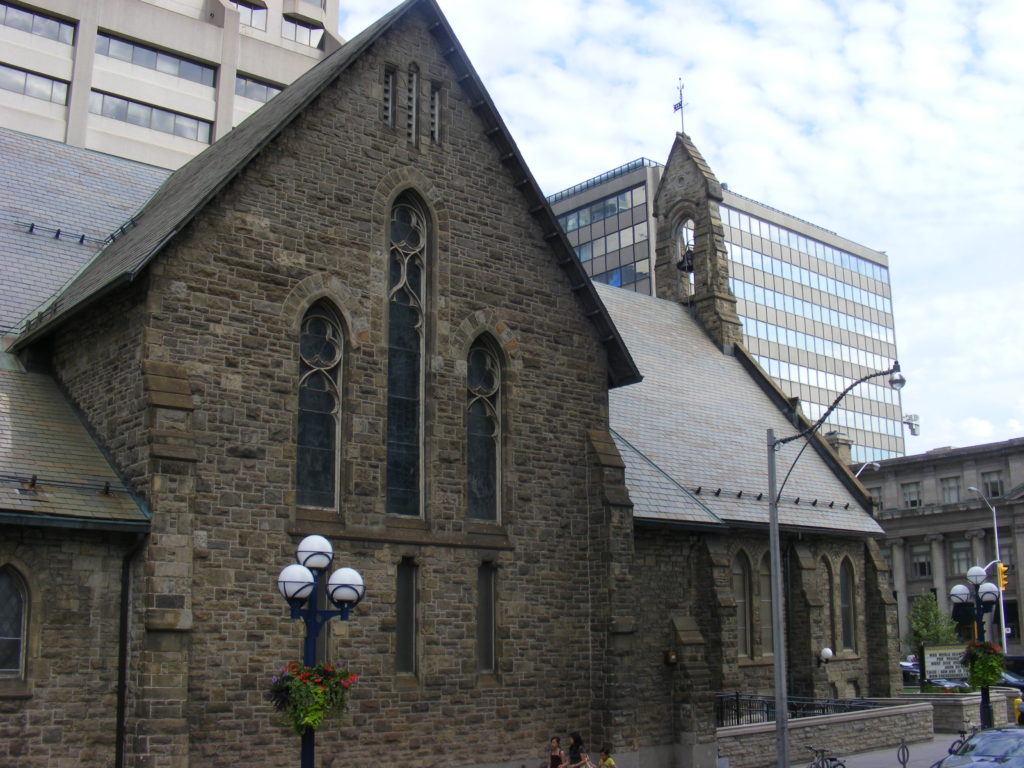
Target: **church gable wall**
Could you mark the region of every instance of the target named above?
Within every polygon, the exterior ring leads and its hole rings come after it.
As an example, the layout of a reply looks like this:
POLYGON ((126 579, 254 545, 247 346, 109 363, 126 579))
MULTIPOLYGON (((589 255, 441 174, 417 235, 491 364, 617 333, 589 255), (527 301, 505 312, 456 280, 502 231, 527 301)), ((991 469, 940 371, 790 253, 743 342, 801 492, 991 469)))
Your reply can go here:
MULTIPOLYGON (((157 755, 154 765, 177 764, 184 752, 205 765, 278 765, 298 747, 292 732, 275 726, 265 692, 276 666, 300 657, 302 627, 291 620, 272 582, 302 535, 315 532, 331 538, 340 563, 362 571, 369 595, 348 624, 330 626, 330 655, 361 675, 346 724, 318 733, 318 751, 356 762, 398 750, 412 763, 443 753, 447 766, 480 761, 480 724, 502 722, 502 734, 487 762, 532 755, 554 730, 588 729, 590 679, 589 590, 596 588, 585 562, 601 556, 588 534, 586 429, 607 427, 605 353, 511 180, 417 13, 383 37, 226 188, 149 268, 144 349, 123 351, 138 370, 145 359, 188 382, 187 426, 192 454, 175 460, 151 456, 154 539, 146 554, 147 583, 136 714, 166 716, 164 745, 144 722, 132 727, 136 756, 157 755), (387 351, 387 216, 394 198, 406 188, 421 196, 436 234, 428 280, 424 516, 407 518, 384 512, 387 351), (334 509, 296 508, 294 488, 297 340, 302 312, 319 299, 330 301, 343 319, 347 345, 342 377, 342 454, 339 501, 334 509), (504 443, 501 523, 477 523, 466 519, 465 362, 469 342, 488 332, 503 355, 504 443), (401 99, 410 64, 418 66, 423 117, 432 81, 442 87, 441 142, 435 145, 424 127, 415 145, 407 141, 401 108, 394 129, 382 119, 382 72, 386 65, 396 69, 401 99), (418 565, 419 641, 417 675, 394 672, 394 605, 397 566, 406 557, 418 565), (497 671, 477 672, 474 636, 477 568, 486 561, 497 567, 497 671)), ((131 396, 85 402, 91 419, 146 423, 137 380, 131 396)), ((133 430, 123 456, 139 455, 146 436, 133 430)), ((79 366, 70 350, 62 366, 79 366)))

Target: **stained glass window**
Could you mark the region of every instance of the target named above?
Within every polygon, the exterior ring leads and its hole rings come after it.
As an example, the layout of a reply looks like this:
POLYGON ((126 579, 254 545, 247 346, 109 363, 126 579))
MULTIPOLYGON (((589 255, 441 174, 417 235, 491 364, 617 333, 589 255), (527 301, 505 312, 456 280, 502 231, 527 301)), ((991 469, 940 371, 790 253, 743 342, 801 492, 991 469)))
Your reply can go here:
POLYGON ((422 432, 422 363, 424 352, 423 306, 425 261, 427 242, 426 217, 422 208, 411 195, 398 197, 392 209, 390 228, 388 361, 387 488, 387 511, 395 514, 420 515, 421 438, 422 432))
POLYGON ((26 596, 22 579, 9 567, 0 568, 0 675, 21 675, 24 647, 25 617, 26 596))
POLYGON ((335 507, 337 503, 336 490, 338 469, 337 458, 339 450, 339 387, 343 349, 343 338, 340 324, 332 310, 325 303, 319 303, 309 310, 302 322, 300 343, 299 420, 298 425, 296 487, 297 503, 304 506, 335 507))
POLYGON ((467 478, 468 516, 475 519, 496 520, 498 516, 498 494, 501 438, 500 417, 500 399, 501 371, 499 358, 485 339, 478 339, 472 346, 469 354, 467 388, 467 478))

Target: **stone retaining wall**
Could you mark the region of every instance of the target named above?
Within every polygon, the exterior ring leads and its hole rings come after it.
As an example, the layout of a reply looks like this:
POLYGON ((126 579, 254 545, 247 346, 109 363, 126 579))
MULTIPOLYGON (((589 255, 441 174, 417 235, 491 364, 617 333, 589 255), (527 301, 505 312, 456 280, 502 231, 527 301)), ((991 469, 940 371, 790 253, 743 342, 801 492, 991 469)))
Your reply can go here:
MULTIPOLYGON (((933 735, 933 709, 931 701, 897 705, 874 710, 794 719, 789 720, 789 742, 790 762, 794 764, 809 762, 810 754, 803 746, 826 747, 841 755, 868 750, 898 746, 902 737, 908 744, 931 739, 933 735)), ((777 765, 775 723, 768 723, 718 728, 717 733, 719 757, 729 759, 729 768, 761 768, 777 765)))
MULTIPOLYGON (((980 724, 980 693, 955 694, 951 693, 924 693, 889 699, 871 699, 883 703, 902 703, 922 701, 930 702, 933 707, 933 728, 935 733, 955 733, 962 729, 980 724)), ((990 689, 990 698, 993 711, 993 722, 996 727, 1013 724, 1015 720, 1012 709, 1014 700, 1019 694, 1016 689, 999 687, 990 689)))

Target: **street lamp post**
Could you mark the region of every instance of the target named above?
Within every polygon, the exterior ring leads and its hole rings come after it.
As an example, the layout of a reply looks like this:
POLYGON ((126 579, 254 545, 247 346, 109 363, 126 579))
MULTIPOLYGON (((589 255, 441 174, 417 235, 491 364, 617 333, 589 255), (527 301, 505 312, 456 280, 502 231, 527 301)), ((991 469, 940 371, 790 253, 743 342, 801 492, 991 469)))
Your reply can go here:
MULTIPOLYGON (((296 552, 296 563, 286 566, 280 573, 277 581, 278 589, 290 606, 292 620, 302 618, 306 626, 304 645, 303 664, 308 667, 316 665, 316 642, 321 630, 333 616, 347 622, 352 607, 362 600, 365 594, 365 586, 361 575, 352 568, 342 567, 331 573, 326 583, 326 594, 337 610, 318 608, 319 592, 322 578, 333 561, 333 550, 329 541, 320 535, 310 535, 301 540, 296 552)), ((315 744, 315 730, 307 726, 301 735, 301 768, 314 768, 315 744)))
MULTIPOLYGON (((972 588, 962 584, 955 585, 950 592, 950 600, 956 604, 967 604, 973 601, 975 632, 978 642, 985 642, 984 614, 991 610, 999 594, 999 588, 994 584, 986 581, 986 568, 976 565, 969 569, 966 576, 972 588)), ((988 686, 981 686, 980 720, 982 728, 992 728, 994 721, 988 686)))
MULTIPOLYGON (((810 427, 794 435, 784 438, 777 438, 773 429, 767 429, 770 573, 771 583, 776 737, 777 765, 781 768, 789 768, 788 719, 788 700, 786 674, 785 644, 783 634, 783 599, 780 538, 778 514, 778 501, 789 475, 783 480, 782 488, 776 489, 776 452, 785 444, 803 437, 809 437, 817 431, 849 392, 862 383, 876 377, 888 376, 890 386, 897 390, 902 389, 906 381, 902 374, 898 361, 894 361, 893 366, 889 369, 864 376, 850 384, 832 403, 820 418, 810 427)), ((791 473, 801 453, 789 468, 791 473)))
MULTIPOLYGON (((999 542, 997 515, 996 507, 989 500, 977 487, 972 486, 967 489, 973 492, 988 506, 992 513, 994 545, 995 550, 994 559, 998 564, 1002 564, 999 542)), ((1003 591, 1000 589, 999 594, 1000 626, 1001 638, 999 642, 1000 646, 1005 650, 1007 642, 1006 633, 1005 612, 1003 591)))

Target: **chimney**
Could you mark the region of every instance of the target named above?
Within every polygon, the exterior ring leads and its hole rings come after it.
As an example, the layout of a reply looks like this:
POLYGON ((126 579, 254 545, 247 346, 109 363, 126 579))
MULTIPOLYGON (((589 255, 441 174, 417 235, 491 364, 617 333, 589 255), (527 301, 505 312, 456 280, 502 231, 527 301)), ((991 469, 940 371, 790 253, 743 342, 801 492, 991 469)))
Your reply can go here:
POLYGON ((845 466, 849 466, 852 462, 851 448, 854 442, 843 433, 835 431, 831 431, 823 435, 826 441, 837 455, 841 463, 845 466))

